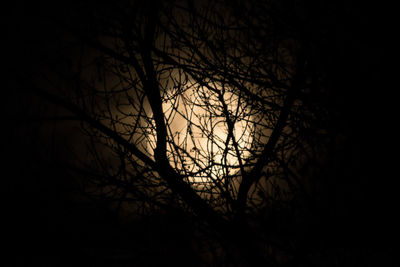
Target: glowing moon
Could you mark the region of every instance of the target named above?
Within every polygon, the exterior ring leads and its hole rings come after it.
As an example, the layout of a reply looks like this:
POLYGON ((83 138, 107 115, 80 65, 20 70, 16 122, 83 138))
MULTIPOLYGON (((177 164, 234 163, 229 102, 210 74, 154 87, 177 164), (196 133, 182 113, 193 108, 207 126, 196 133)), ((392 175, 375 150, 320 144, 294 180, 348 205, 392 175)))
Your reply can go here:
MULTIPOLYGON (((191 183, 200 184, 210 183, 210 179, 221 179, 225 176, 238 172, 240 168, 240 161, 245 159, 248 155, 252 140, 253 125, 250 123, 251 119, 246 106, 240 98, 227 90, 222 90, 221 86, 215 85, 209 87, 188 83, 183 91, 170 90, 164 93, 163 109, 168 129, 169 144, 167 148, 168 155, 171 165, 178 170, 182 170, 182 174, 186 174, 191 183), (233 124, 233 136, 229 136, 227 115, 233 124)), ((155 132, 148 144, 148 150, 154 149, 155 141, 155 132)))

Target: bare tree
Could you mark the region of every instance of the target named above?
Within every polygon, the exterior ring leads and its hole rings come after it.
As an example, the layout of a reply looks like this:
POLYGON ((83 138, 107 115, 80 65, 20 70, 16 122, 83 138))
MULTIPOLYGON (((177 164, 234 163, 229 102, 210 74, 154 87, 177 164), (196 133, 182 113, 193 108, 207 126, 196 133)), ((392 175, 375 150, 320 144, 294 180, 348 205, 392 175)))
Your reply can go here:
POLYGON ((49 18, 63 29, 62 39, 67 56, 50 69, 41 68, 32 91, 64 110, 64 115, 79 122, 85 146, 75 148, 78 157, 64 166, 80 175, 79 181, 85 194, 108 201, 117 211, 128 211, 139 216, 169 209, 182 211, 193 220, 211 230, 227 251, 237 258, 237 264, 285 263, 301 256, 296 237, 286 237, 287 230, 298 223, 319 199, 318 168, 326 162, 328 132, 324 123, 330 117, 322 102, 327 96, 323 70, 318 68, 317 43, 303 32, 302 5, 284 9, 275 1, 249 1, 245 3, 224 1, 155 1, 122 1, 116 5, 80 6, 84 16, 78 12, 67 21, 62 18, 49 18))

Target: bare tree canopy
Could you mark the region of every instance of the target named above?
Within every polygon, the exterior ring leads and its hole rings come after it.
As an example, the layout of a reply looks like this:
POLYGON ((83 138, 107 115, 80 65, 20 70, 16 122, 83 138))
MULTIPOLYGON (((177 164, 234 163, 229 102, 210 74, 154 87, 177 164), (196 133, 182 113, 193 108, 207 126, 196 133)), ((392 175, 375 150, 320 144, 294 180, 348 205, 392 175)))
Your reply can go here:
MULTIPOLYGON (((336 232, 332 232, 327 243, 321 235, 325 233, 324 228, 333 226, 332 213, 340 213, 344 205, 337 199, 363 198, 354 185, 342 190, 359 169, 353 154, 350 107, 354 97, 345 91, 356 85, 358 57, 350 60, 347 67, 337 63, 351 53, 340 49, 344 46, 356 46, 360 40, 349 36, 353 29, 343 29, 344 24, 352 25, 353 6, 343 10, 331 3, 307 3, 303 1, 118 1, 114 3, 89 1, 72 4, 57 4, 42 10, 40 5, 34 9, 39 13, 33 16, 37 30, 29 40, 41 40, 31 44, 28 67, 20 71, 16 63, 10 65, 15 81, 9 88, 18 88, 19 92, 11 97, 22 109, 16 113, 14 140, 29 135, 38 143, 32 144, 32 169, 49 176, 58 173, 53 182, 68 192, 68 202, 101 203, 127 228, 147 229, 144 222, 156 217, 173 218, 168 224, 180 225, 192 238, 184 241, 188 247, 205 246, 206 256, 195 249, 189 249, 193 266, 317 266, 329 263, 330 246, 336 232)), ((150 261, 139 266, 158 264, 150 261)), ((175 233, 170 239, 178 238, 175 233)))

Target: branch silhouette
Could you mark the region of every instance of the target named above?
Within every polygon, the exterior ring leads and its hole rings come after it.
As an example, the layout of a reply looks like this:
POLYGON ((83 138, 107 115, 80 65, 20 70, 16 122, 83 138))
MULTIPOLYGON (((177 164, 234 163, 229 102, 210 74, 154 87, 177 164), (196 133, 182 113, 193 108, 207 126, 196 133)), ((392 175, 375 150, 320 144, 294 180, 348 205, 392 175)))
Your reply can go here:
POLYGON ((68 67, 63 66, 40 70, 43 78, 35 78, 36 84, 26 86, 30 91, 68 112, 67 116, 81 121, 82 138, 86 143, 84 150, 88 158, 79 158, 67 166, 89 181, 81 190, 96 198, 119 202, 117 207, 132 207, 139 216, 170 206, 212 229, 225 249, 239 261, 256 266, 266 263, 273 265, 285 264, 291 260, 301 258, 295 236, 286 238, 263 226, 276 223, 267 214, 281 212, 286 219, 283 227, 290 228, 292 221, 301 220, 303 209, 312 210, 313 200, 320 192, 313 191, 313 183, 319 174, 312 175, 314 166, 321 164, 327 133, 323 122, 331 116, 322 103, 326 99, 323 74, 316 71, 312 39, 302 34, 302 29, 291 19, 280 15, 283 11, 271 1, 255 1, 250 5, 227 1, 202 3, 194 1, 157 2, 154 8, 141 1, 98 7, 84 18, 78 16, 77 20, 49 17, 50 21, 59 25, 63 32, 60 37, 68 46, 67 52, 72 62, 68 67))

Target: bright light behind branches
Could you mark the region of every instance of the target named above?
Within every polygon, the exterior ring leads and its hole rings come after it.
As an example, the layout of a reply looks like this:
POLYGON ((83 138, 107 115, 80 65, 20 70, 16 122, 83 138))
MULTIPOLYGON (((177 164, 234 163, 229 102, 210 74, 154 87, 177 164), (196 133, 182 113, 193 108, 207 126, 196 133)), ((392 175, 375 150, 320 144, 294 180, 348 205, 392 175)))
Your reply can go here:
MULTIPOLYGON (((186 176, 190 182, 198 186, 210 184, 213 180, 219 181, 225 177, 230 176, 240 171, 240 166, 249 154, 254 126, 251 121, 249 109, 241 98, 220 84, 212 83, 202 86, 193 82, 187 82, 184 87, 177 86, 164 92, 163 101, 163 108, 169 133, 167 153, 172 166, 186 176), (233 124, 233 135, 229 133, 228 120, 233 124)), ((149 137, 148 150, 155 148, 155 133, 149 137)))

